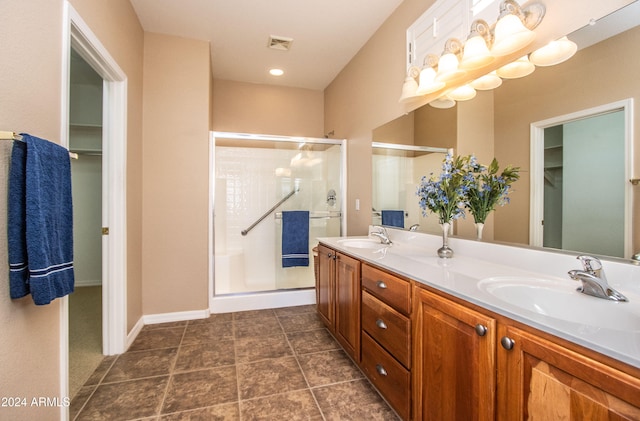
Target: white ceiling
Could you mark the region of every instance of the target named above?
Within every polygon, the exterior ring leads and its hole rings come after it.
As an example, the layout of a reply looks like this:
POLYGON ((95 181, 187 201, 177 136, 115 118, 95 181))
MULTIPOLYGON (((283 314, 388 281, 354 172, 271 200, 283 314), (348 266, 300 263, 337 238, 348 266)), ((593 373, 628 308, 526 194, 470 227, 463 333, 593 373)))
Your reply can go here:
POLYGON ((182 37, 209 41, 212 55, 213 78, 263 84, 271 84, 322 90, 330 83, 403 0, 143 0, 130 0, 145 31, 168 34, 182 37), (292 48, 288 51, 273 50, 267 47, 270 35, 293 38, 292 48), (268 70, 274 67, 282 68, 286 74, 277 78, 268 74, 268 70))

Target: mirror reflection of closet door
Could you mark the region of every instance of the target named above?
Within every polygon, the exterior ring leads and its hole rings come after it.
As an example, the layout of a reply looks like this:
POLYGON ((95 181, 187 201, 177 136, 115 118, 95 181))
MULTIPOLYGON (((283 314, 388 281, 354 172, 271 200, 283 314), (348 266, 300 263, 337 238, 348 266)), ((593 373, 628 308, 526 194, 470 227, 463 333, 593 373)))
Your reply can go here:
POLYGON ((616 111, 570 122, 545 129, 544 214, 543 246, 609 256, 624 257, 625 249, 625 119, 623 111, 616 111))

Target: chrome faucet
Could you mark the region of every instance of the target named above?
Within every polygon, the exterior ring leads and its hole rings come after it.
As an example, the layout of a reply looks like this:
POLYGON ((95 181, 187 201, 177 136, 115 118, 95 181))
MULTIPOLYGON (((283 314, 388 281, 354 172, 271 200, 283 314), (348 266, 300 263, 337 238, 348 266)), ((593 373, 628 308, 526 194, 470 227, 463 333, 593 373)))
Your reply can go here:
POLYGON ((604 272, 601 261, 597 258, 585 255, 576 256, 582 262, 583 270, 570 270, 568 273, 572 279, 582 282, 582 286, 577 288, 579 292, 596 297, 615 301, 624 302, 628 301, 626 297, 611 287, 609 285, 604 272))
POLYGON ((375 228, 379 230, 378 231, 374 231, 369 234, 371 235, 379 238, 382 244, 390 245, 392 242, 389 237, 386 228, 382 226, 375 226, 375 228))

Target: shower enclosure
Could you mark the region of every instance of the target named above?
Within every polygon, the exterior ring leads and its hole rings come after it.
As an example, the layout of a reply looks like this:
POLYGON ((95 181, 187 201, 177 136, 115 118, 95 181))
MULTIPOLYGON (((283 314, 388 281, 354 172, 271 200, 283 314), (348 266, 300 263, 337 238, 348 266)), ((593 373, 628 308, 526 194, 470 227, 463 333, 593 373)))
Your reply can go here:
POLYGON ((213 298, 234 295, 253 295, 277 291, 288 291, 313 288, 315 284, 314 263, 312 252, 318 237, 340 236, 342 231, 343 176, 344 172, 343 141, 339 140, 212 132, 211 163, 213 269, 211 274, 213 298), (282 267, 282 212, 297 211, 309 211, 309 265, 282 267))

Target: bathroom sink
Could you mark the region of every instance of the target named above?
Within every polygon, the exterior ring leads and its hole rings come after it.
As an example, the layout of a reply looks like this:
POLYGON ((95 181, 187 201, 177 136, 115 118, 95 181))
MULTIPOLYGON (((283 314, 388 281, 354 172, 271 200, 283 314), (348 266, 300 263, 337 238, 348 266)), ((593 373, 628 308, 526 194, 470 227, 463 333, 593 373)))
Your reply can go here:
POLYGON ((352 238, 350 239, 337 240, 339 244, 346 247, 366 249, 378 249, 387 246, 387 245, 381 243, 378 239, 358 238, 352 238))
POLYGON ((640 313, 638 306, 627 303, 621 303, 593 297, 582 294, 575 290, 578 284, 569 280, 565 281, 528 277, 513 277, 505 276, 482 279, 478 284, 479 288, 485 291, 508 305, 553 318, 592 327, 631 331, 640 331, 640 313))

